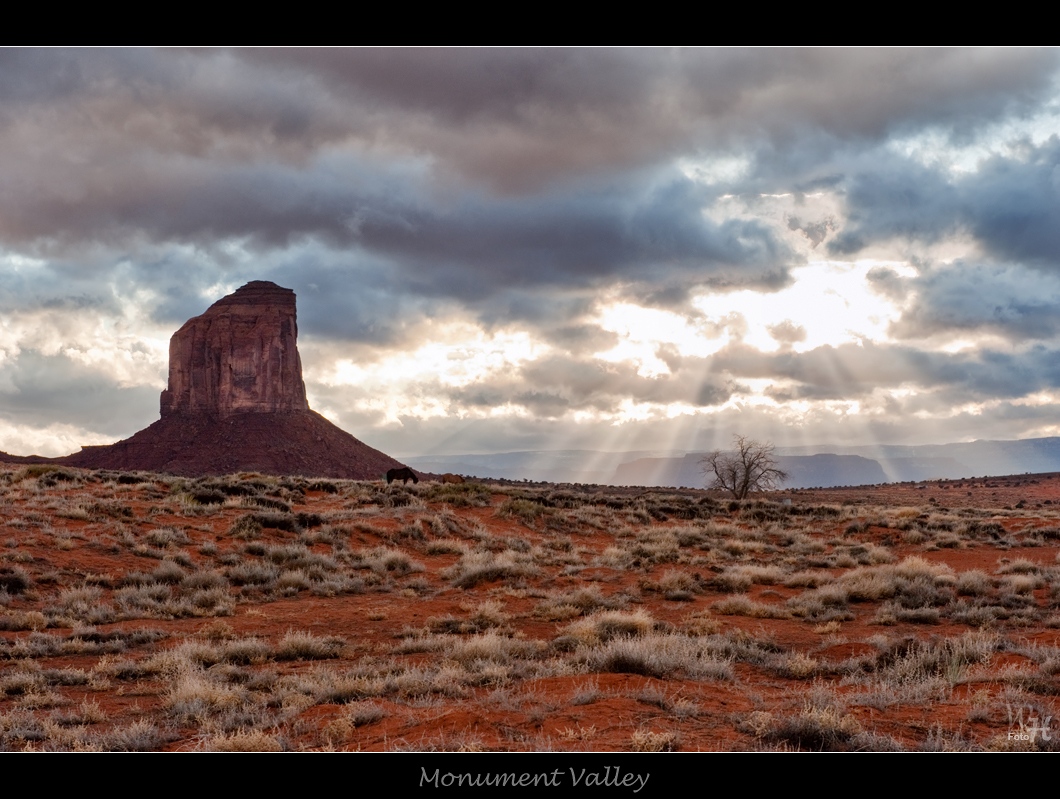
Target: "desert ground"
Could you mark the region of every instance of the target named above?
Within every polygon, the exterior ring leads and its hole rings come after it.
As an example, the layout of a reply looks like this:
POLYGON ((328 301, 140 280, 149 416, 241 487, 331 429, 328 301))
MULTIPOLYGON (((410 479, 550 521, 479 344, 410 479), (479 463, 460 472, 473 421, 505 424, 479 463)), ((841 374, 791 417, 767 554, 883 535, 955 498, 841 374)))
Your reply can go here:
POLYGON ((528 484, 394 484, 246 474, 192 479, 146 473, 0 463, 0 749, 11 751, 753 751, 1052 750, 1060 747, 1060 475, 1033 475, 840 489, 782 491, 738 502, 709 491, 528 484))

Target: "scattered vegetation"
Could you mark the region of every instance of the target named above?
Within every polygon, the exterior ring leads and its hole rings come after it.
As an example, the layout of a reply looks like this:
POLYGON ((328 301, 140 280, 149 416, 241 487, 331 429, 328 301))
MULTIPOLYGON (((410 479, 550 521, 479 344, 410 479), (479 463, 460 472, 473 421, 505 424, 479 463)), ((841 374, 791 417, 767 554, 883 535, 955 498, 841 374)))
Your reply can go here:
POLYGON ((406 486, 246 474, 199 479, 30 465, 0 471, 0 750, 132 751, 282 751, 359 748, 622 749, 630 751, 678 751, 713 748, 878 751, 921 749, 1051 749, 1060 732, 1044 726, 1060 716, 1060 650, 1036 633, 1060 627, 1059 509, 943 508, 940 503, 879 505, 727 498, 704 491, 604 490, 599 487, 422 483, 406 486), (498 738, 424 727, 456 706, 476 715, 504 714, 498 738), (929 715, 938 722, 930 731, 908 720, 929 715))

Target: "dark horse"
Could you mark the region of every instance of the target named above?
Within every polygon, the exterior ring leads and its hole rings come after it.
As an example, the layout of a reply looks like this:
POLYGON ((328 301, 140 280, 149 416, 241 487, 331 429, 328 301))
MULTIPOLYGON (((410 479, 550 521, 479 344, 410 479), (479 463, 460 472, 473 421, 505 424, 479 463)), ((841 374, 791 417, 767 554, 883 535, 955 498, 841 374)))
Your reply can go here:
POLYGON ((397 468, 387 471, 386 476, 387 483, 389 484, 396 480, 402 480, 405 485, 410 479, 415 483, 420 482, 415 473, 408 467, 402 468, 397 468))

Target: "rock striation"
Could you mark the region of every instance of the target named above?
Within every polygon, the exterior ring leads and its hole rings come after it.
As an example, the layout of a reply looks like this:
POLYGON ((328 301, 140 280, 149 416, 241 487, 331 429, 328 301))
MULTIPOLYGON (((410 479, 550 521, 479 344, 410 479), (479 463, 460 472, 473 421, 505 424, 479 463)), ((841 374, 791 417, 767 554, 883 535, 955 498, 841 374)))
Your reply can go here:
POLYGON ((365 444, 308 408, 298 349, 295 292, 266 281, 253 281, 213 304, 205 313, 186 322, 171 338, 168 388, 161 393, 161 419, 131 437, 111 445, 86 447, 71 456, 49 459, 34 457, 21 462, 50 462, 85 468, 157 471, 186 476, 252 471, 269 474, 378 480, 387 471, 403 464, 365 444))
POLYGON ((293 291, 265 281, 253 281, 213 304, 205 313, 186 322, 171 338, 168 387, 161 395, 161 416, 183 413, 207 413, 222 417, 241 412, 276 413, 309 411, 297 346, 296 298, 293 291))

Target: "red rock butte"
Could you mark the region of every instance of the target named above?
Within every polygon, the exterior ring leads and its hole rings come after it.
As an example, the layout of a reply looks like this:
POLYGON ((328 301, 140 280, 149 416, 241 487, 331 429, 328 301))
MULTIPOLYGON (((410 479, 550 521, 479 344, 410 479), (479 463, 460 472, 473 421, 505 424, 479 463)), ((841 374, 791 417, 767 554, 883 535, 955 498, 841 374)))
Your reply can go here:
POLYGON ((213 304, 205 313, 188 321, 171 337, 168 388, 161 393, 161 419, 129 438, 111 445, 83 447, 79 453, 59 458, 0 456, 0 460, 57 463, 76 467, 155 471, 190 476, 246 471, 353 479, 376 479, 402 464, 356 439, 309 408, 297 348, 296 293, 267 281, 253 281, 213 304))
POLYGON ((265 281, 253 281, 215 303, 205 313, 186 322, 170 339, 169 386, 161 395, 161 415, 204 412, 221 417, 243 412, 272 413, 309 411, 297 347, 296 297, 293 291, 265 281))

